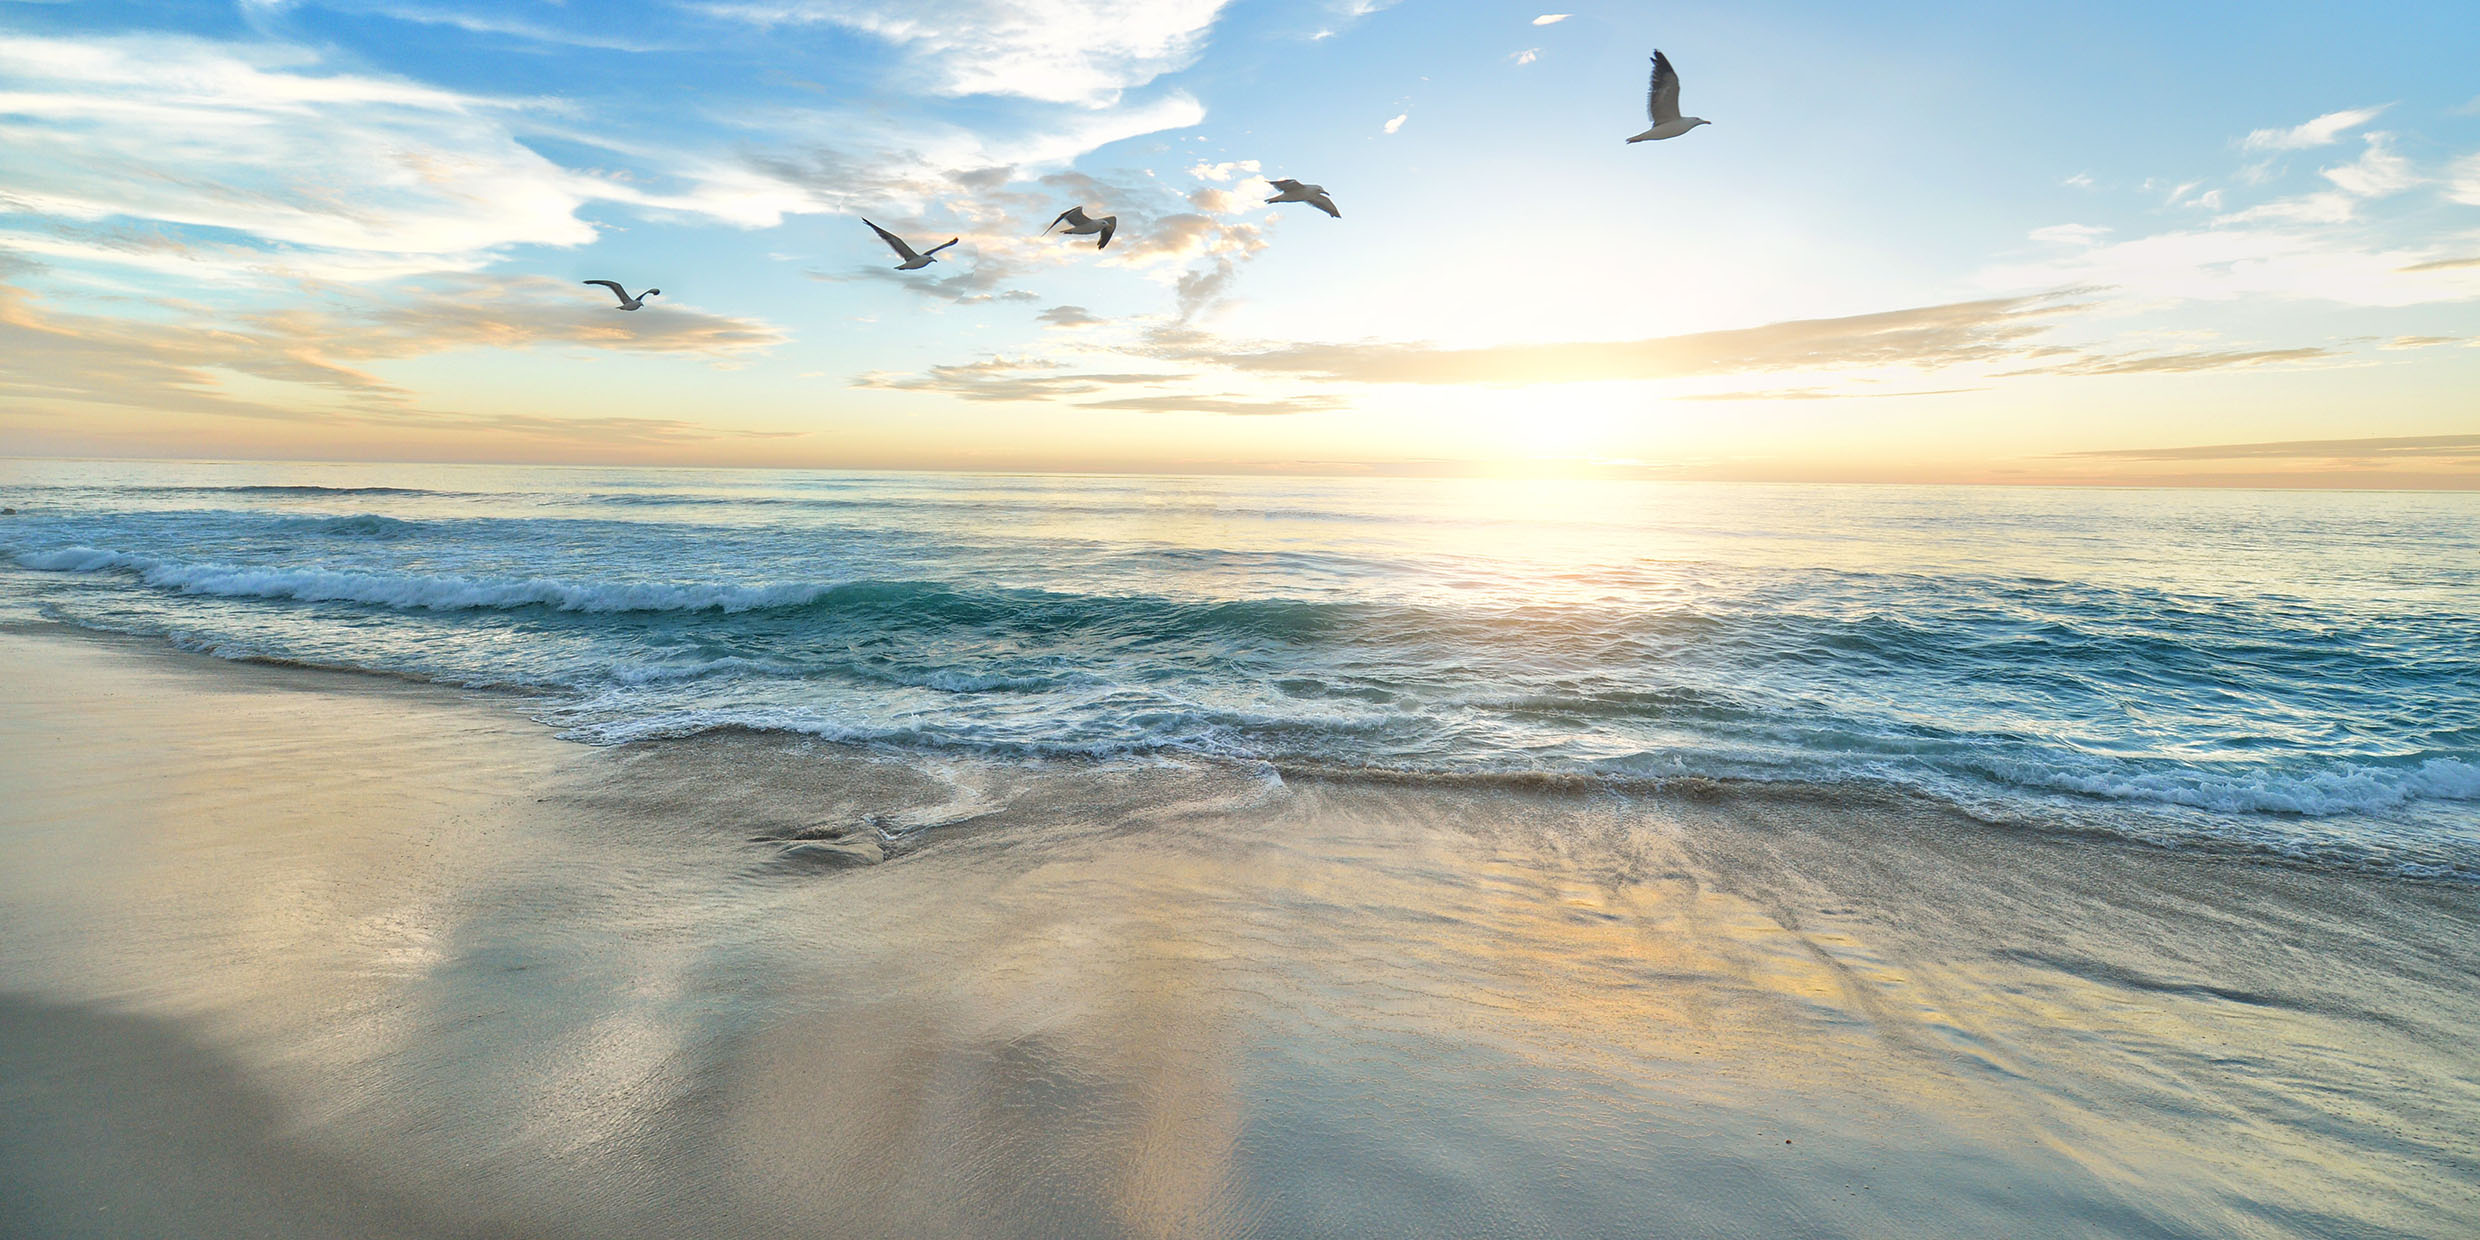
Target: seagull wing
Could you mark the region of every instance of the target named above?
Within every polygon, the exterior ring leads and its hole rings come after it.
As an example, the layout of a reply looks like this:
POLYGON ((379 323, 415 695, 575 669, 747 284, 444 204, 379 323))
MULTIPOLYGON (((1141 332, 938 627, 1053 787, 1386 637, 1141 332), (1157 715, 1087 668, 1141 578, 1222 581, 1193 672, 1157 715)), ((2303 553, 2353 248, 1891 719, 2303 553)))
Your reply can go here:
POLYGON ((1105 216, 1100 222, 1100 236, 1097 245, 1098 250, 1107 247, 1116 231, 1116 216, 1105 216))
POLYGON ((1308 198, 1309 204, 1334 218, 1340 218, 1339 210, 1329 195, 1321 191, 1308 198))
POLYGON ((1072 207, 1059 214, 1044 231, 1046 235, 1051 229, 1058 227, 1063 222, 1069 223, 1073 227, 1083 222, 1081 207, 1072 207))
POLYGON ((1679 102, 1680 82, 1678 75, 1664 54, 1657 50, 1652 57, 1652 69, 1649 87, 1648 108, 1652 120, 1658 125, 1678 121, 1681 117, 1679 102))
POLYGON ((911 261, 919 257, 902 239, 865 218, 864 222, 905 261, 911 261))
POLYGON ((934 255, 940 251, 955 245, 959 243, 960 238, 952 238, 949 242, 936 246, 925 252, 928 255, 934 255))
POLYGON ((1280 191, 1288 193, 1300 189, 1301 183, 1292 179, 1277 179, 1267 182, 1274 188, 1280 191))
POLYGON ((623 288, 616 282, 608 280, 587 280, 580 283, 587 285, 596 285, 608 288, 618 297, 623 304, 631 300, 623 288))

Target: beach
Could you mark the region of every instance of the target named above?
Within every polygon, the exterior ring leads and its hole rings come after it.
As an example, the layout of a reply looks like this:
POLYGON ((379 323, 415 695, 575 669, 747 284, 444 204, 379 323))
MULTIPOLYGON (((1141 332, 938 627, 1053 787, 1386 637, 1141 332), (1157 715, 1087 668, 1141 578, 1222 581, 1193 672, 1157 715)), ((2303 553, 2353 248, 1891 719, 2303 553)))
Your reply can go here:
POLYGON ((182 654, 145 641, 19 623, 0 637, 0 1034, 8 1063, 0 1225, 8 1234, 1228 1236, 1383 1235, 2451 1235, 2468 1226, 2479 1187, 2480 897, 2469 886, 2005 828, 1911 796, 1711 785, 1627 796, 1581 783, 1288 777, 1210 761, 990 761, 742 732, 597 748, 554 737, 520 696, 182 654))

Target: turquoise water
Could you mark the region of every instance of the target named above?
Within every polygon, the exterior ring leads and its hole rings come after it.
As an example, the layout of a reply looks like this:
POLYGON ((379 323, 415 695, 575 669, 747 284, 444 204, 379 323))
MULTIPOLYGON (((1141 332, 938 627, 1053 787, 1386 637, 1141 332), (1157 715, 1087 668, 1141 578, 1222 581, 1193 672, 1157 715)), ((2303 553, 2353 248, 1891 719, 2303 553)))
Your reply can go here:
POLYGON ((0 606, 10 616, 163 637, 190 649, 534 691, 545 723, 598 744, 742 728, 1020 759, 1211 760, 1460 780, 1555 776, 1629 791, 1686 779, 1868 786, 1936 797, 2008 826, 2089 831, 2437 878, 2480 880, 2480 495, 1472 481, 1085 477, 379 466, 0 462, 0 606))

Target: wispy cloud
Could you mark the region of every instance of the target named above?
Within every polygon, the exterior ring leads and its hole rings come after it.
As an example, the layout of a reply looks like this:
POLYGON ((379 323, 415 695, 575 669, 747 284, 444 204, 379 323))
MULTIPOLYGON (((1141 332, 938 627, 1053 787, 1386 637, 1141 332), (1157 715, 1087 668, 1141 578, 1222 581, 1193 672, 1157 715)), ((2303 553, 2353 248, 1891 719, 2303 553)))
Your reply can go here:
POLYGON ((1187 380, 1187 374, 1152 372, 1065 372, 1064 364, 1046 359, 993 358, 978 362, 934 366, 921 373, 874 371, 855 377, 850 386, 866 389, 936 393, 973 401, 997 402, 1054 401, 1131 385, 1152 385, 1187 380))
POLYGON ((868 34, 900 48, 912 59, 927 90, 946 95, 1008 95, 1044 101, 1098 106, 1116 101, 1122 92, 1193 63, 1228 0, 1122 0, 1103 14, 1086 4, 1055 0, 1026 4, 997 0, 907 0, 903 3, 869 3, 864 0, 748 0, 700 6, 707 14, 766 26, 828 24, 868 34))
POLYGON ((2384 197, 2410 188, 2420 183, 2408 160, 2393 150, 2393 134, 2380 131, 2365 135, 2366 146, 2360 158, 2352 163, 2321 170, 2321 175, 2346 193, 2359 198, 2384 197))
POLYGON ((1106 321, 1079 305, 1060 305, 1047 308, 1035 316, 1038 321, 1055 328, 1074 328, 1099 324, 1106 321))
POLYGON ((2449 174, 2448 196, 2454 201, 2468 205, 2480 205, 2480 152, 2461 157, 2452 164, 2449 174))
POLYGON ((1814 387, 1789 388, 1683 394, 1668 399, 1702 402, 1749 402, 1851 400, 1910 398, 1965 394, 1987 389, 1975 387, 1898 391, 1851 390, 1814 387))
POLYGON ((1408 113, 1397 115, 1385 122, 1383 126, 1383 131, 1388 134, 1393 134, 1399 131, 1408 119, 1408 113))
POLYGON ((1170 413, 1197 413, 1236 416, 1282 416, 1329 411, 1346 407, 1346 402, 1332 396, 1308 396, 1274 399, 1249 399, 1230 396, 1169 394, 1077 402, 1077 408, 1170 413))
POLYGON ((1518 344, 1473 348, 1445 348, 1426 344, 1379 342, 1255 346, 1172 335, 1154 346, 1158 355, 1177 361, 1211 361, 1245 372, 1288 374, 1355 383, 1512 385, 1649 380, 1705 375, 1884 366, 1931 368, 2011 358, 2070 306, 2047 296, 1992 299, 1829 319, 1801 320, 1748 328, 1627 341, 1518 344))
POLYGON ((1531 24, 1537 27, 1551 25, 1565 20, 1572 15, 1564 13, 1551 13, 1540 15, 1533 19, 1531 24))
POLYGON ((2297 150, 2329 145, 2351 130, 2372 122, 2390 104, 2328 113, 2293 128, 2256 129, 2240 142, 2244 150, 2297 150))
POLYGON ((743 433, 664 419, 572 419, 472 415, 436 410, 372 371, 371 364, 456 350, 568 347, 698 356, 722 362, 781 344, 784 334, 766 323, 668 306, 662 314, 611 312, 602 292, 540 277, 442 276, 383 298, 346 287, 313 288, 307 303, 279 310, 214 316, 195 310, 170 320, 114 318, 58 312, 19 288, 0 283, 0 398, 28 412, 108 405, 146 411, 302 421, 346 419, 411 426, 513 431, 534 435, 580 435, 605 441, 731 437, 743 433), (308 389, 324 396, 272 404, 229 383, 231 374, 308 389))
POLYGON ((63 39, 0 36, 0 75, 17 85, 0 114, 0 159, 12 168, 4 193, 16 212, 81 224, 136 220, 202 233, 212 248, 254 247, 260 267, 301 274, 346 277, 482 265, 504 247, 522 244, 580 245, 596 236, 577 211, 609 188, 560 167, 518 142, 509 117, 535 104, 457 93, 398 79, 326 71, 307 50, 278 45, 225 45, 178 37, 63 39))
POLYGON ((2377 460, 2413 458, 2480 459, 2480 434, 2445 435, 2282 441, 2086 451, 2057 454, 2072 458, 2160 461, 2199 461, 2253 459, 2377 460))
MULTIPOLYGON (((2480 298, 2480 273, 2425 267, 2435 251, 2382 245, 2363 229, 2335 227, 2350 221, 2346 194, 2331 190, 2331 197, 2347 201, 2336 214, 2243 212, 2218 218, 2210 228, 2183 229, 2107 242, 2062 246, 2033 260, 1998 263, 1985 270, 1981 280, 1994 291, 2079 287, 2114 289, 2122 299, 2152 303, 2236 301, 2242 299, 2316 300, 2355 306, 2409 306, 2480 298)), ((2070 240, 2064 233, 2046 239, 2070 240)))
POLYGON ((2324 360, 2337 356, 2335 351, 2321 347, 2306 346, 2281 349, 2249 350, 2199 350, 2182 352, 2111 355, 2080 353, 2068 360, 2004 373, 2001 377, 2041 374, 2064 375, 2117 375, 2151 373, 2190 373, 2258 367, 2273 364, 2324 360))

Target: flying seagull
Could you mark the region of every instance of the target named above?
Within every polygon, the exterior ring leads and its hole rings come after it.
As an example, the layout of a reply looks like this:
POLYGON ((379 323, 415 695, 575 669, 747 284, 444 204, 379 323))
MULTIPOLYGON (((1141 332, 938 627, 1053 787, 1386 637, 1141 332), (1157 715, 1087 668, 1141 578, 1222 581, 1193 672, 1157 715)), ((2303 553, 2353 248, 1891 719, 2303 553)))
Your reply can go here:
POLYGON ((631 296, 620 283, 608 280, 588 280, 580 282, 587 285, 597 285, 609 288, 620 301, 616 309, 624 311, 634 311, 642 308, 645 298, 660 295, 661 289, 651 288, 640 294, 631 296))
POLYGON ((927 252, 917 253, 902 239, 864 218, 864 222, 904 260, 895 270, 917 270, 937 261, 934 256, 939 251, 957 244, 961 238, 952 238, 949 242, 933 247, 927 252))
POLYGON ((1067 235, 1087 235, 1100 234, 1096 249, 1106 248, 1116 231, 1116 216, 1089 217, 1081 205, 1073 206, 1060 214, 1045 231, 1045 235, 1063 222, 1068 223, 1067 235))
POLYGON ((1679 104, 1680 80, 1675 70, 1665 56, 1657 49, 1653 56, 1647 108, 1654 125, 1644 132, 1626 139, 1630 143, 1673 138, 1688 132, 1697 126, 1712 123, 1702 118, 1681 116, 1679 104))
POLYGON ((1332 217, 1340 218, 1340 212, 1331 198, 1321 185, 1306 184, 1290 179, 1277 179, 1268 183, 1279 192, 1275 196, 1265 199, 1265 203, 1301 202, 1308 203, 1332 217))

